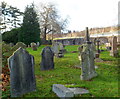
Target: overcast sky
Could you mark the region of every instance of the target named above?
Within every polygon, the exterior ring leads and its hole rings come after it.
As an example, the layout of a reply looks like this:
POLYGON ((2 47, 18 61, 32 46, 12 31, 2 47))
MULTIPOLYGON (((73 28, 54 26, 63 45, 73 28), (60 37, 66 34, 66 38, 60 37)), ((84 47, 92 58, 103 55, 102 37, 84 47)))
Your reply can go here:
POLYGON ((118 1, 120 0, 0 0, 0 1, 4 1, 8 3, 9 5, 13 5, 13 6, 18 8, 22 11, 24 11, 26 5, 28 5, 34 1, 34 2, 38 7, 40 4, 40 2, 52 2, 57 5, 57 9, 58 9, 60 13, 63 18, 69 17, 69 21, 68 28, 66 29, 71 30, 75 30, 80 31, 85 29, 85 27, 93 28, 94 27, 99 27, 110 26, 117 25, 118 21, 118 1))

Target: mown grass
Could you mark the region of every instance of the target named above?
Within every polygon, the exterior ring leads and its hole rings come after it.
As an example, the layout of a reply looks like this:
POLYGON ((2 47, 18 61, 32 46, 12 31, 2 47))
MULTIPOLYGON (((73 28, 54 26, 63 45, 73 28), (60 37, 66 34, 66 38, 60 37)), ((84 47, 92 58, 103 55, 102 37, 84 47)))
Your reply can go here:
POLYGON ((42 71, 40 71, 40 65, 41 57, 40 53, 41 53, 43 47, 46 47, 42 45, 42 46, 39 47, 37 51, 32 51, 32 49, 31 48, 27 48, 27 51, 34 56, 35 60, 35 68, 36 84, 37 88, 35 92, 32 92, 24 95, 20 98, 29 97, 57 97, 55 93, 53 92, 52 91, 52 85, 55 84, 62 84, 66 86, 67 87, 80 87, 88 89, 91 92, 88 94, 74 96, 77 97, 119 97, 120 95, 118 95, 118 73, 119 67, 117 62, 117 58, 115 58, 111 56, 109 56, 109 52, 107 51, 101 52, 100 57, 100 58, 104 60, 104 62, 100 63, 96 63, 94 64, 98 66, 98 70, 97 68, 96 71, 98 74, 98 76, 89 81, 82 81, 80 78, 81 73, 81 69, 75 68, 75 64, 76 65, 80 64, 80 61, 78 59, 78 53, 71 53, 71 51, 77 51, 78 46, 77 45, 73 46, 66 46, 67 51, 68 51, 64 56, 63 58, 54 58, 55 67, 54 70, 42 71), (72 85, 73 84, 75 85, 72 85))

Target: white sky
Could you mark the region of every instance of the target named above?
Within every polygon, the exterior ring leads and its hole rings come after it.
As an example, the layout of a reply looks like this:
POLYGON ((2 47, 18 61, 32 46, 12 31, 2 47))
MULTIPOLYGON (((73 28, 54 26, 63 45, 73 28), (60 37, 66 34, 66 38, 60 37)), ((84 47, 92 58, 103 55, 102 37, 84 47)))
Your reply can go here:
POLYGON ((69 17, 69 21, 68 28, 66 29, 71 30, 75 30, 80 31, 85 29, 85 27, 93 28, 94 27, 99 27, 110 26, 117 25, 118 23, 118 1, 120 0, 0 0, 1 2, 4 1, 8 3, 10 5, 12 5, 18 8, 22 11, 24 11, 26 5, 28 5, 34 1, 35 4, 37 4, 37 7, 40 3, 41 2, 52 2, 57 5, 57 7, 61 15, 61 17, 66 18, 68 15, 69 17))

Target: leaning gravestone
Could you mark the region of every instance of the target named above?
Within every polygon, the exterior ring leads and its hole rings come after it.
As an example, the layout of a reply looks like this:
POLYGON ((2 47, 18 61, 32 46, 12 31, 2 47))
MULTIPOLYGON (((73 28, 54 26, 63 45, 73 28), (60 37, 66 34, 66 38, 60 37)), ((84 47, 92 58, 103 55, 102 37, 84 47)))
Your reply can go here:
POLYGON ((86 28, 86 44, 83 45, 83 48, 81 53, 81 57, 82 69, 81 80, 90 80, 92 78, 97 76, 97 73, 95 72, 94 57, 95 57, 94 52, 94 45, 93 45, 91 41, 90 43, 90 40, 88 32, 88 28, 86 28))
POLYGON ((54 54, 51 48, 51 47, 48 46, 46 47, 42 50, 41 56, 42 54, 42 61, 41 59, 40 69, 43 70, 47 70, 54 69, 54 54))
POLYGON ((34 67, 34 57, 31 55, 25 50, 21 48, 18 48, 13 54, 12 56, 8 58, 8 62, 10 71, 10 85, 11 97, 18 97, 24 94, 29 92, 37 90, 36 89, 36 84, 35 80, 34 67))
POLYGON ((115 35, 112 39, 112 48, 110 52, 110 56, 112 56, 116 57, 118 53, 117 48, 117 37, 115 35))

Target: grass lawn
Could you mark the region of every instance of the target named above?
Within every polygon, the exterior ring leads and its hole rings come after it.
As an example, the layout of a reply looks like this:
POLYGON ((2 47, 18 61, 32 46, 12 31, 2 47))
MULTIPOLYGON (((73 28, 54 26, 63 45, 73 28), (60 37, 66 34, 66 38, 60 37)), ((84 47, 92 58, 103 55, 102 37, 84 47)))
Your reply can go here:
MULTIPOLYGON (((81 69, 73 67, 80 64, 80 62, 78 59, 78 53, 71 53, 71 51, 77 51, 78 46, 77 45, 71 46, 66 46, 66 48, 68 52, 65 54, 63 58, 54 58, 55 68, 54 70, 42 71, 40 71, 40 65, 41 57, 40 53, 41 53, 43 47, 46 47, 42 45, 42 46, 39 47, 37 51, 33 51, 31 48, 27 48, 27 51, 34 56, 35 60, 35 70, 36 82, 37 90, 34 92, 33 92, 23 95, 23 97, 57 97, 55 93, 53 92, 52 91, 52 85, 55 84, 62 84, 67 86, 65 87, 80 87, 88 89, 90 92, 89 94, 79 95, 74 97, 119 97, 120 95, 118 95, 118 67, 117 58, 115 58, 111 56, 109 56, 109 52, 107 51, 101 52, 100 57, 100 58, 104 60, 104 62, 100 63, 95 63, 96 66, 98 66, 98 70, 97 68, 96 71, 98 74, 98 76, 89 81, 82 81, 80 78, 81 73, 81 69), (70 85, 73 84, 75 85, 70 85), (67 84, 69 85, 66 85, 67 84)), ((8 92, 7 95, 9 92, 8 90, 8 92)), ((3 94, 5 94, 4 92, 3 94)))

